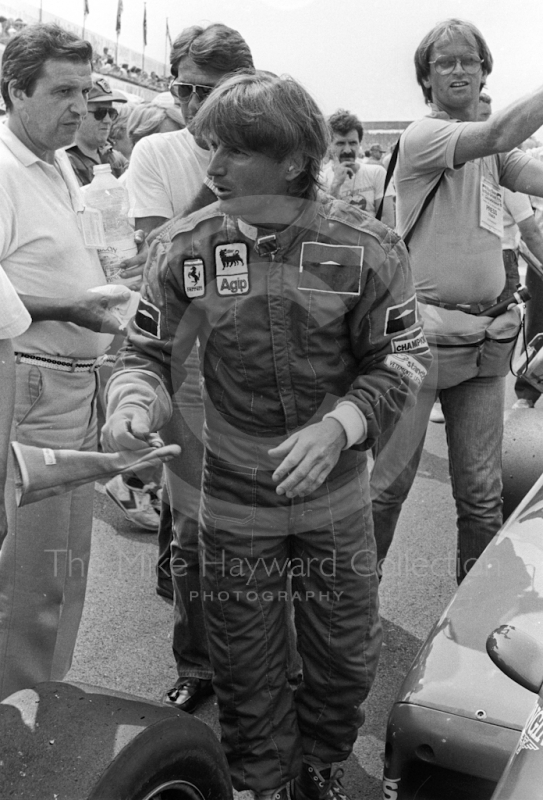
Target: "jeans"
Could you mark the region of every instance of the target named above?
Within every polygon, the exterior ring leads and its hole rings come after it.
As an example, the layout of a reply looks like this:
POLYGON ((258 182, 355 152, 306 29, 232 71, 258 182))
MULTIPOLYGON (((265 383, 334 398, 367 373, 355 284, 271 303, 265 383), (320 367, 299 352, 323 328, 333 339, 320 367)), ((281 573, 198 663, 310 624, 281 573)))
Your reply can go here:
POLYGON ((202 585, 223 743, 235 788, 261 792, 281 786, 300 772, 302 756, 309 756, 326 764, 347 759, 352 749, 364 716, 359 708, 369 692, 377 666, 381 637, 378 611, 376 562, 365 454, 346 450, 324 484, 310 496, 292 500, 276 494, 267 449, 278 442, 248 444, 244 454, 238 438, 234 443, 235 457, 222 436, 216 439, 210 434, 210 451, 206 452, 201 517, 203 544, 202 585), (303 661, 303 681, 294 693, 288 682, 288 631, 284 612, 289 601, 288 578, 290 569, 299 650, 303 661))
MULTIPOLYGON (((505 378, 496 377, 475 378, 439 392, 445 423, 449 455, 449 469, 457 513, 457 579, 459 583, 502 525, 502 446, 505 378)), ((425 434, 432 405, 435 399, 435 389, 425 390, 423 385, 414 408, 403 417, 391 436, 376 448, 376 459, 371 478, 371 490, 374 526, 379 560, 381 566, 392 540, 401 509, 415 478, 424 445, 425 434)))
MULTIPOLYGON (((17 509, 16 505, 13 467, 8 474, 6 497, 8 533, 0 551, 0 699, 42 681, 62 680, 70 668, 84 602, 90 554, 94 482, 17 509)), ((19 363, 16 368, 16 401, 12 439, 24 444, 55 449, 96 450, 96 376, 90 373, 74 374, 19 363)))

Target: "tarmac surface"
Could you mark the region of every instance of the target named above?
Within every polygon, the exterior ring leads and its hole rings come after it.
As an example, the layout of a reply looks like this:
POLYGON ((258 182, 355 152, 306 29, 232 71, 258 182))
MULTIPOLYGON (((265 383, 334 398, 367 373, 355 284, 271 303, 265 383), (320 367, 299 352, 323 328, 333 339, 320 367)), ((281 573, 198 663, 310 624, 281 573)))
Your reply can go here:
MULTIPOLYGON (((388 557, 380 590, 381 612, 385 634, 378 674, 366 705, 366 723, 361 729, 353 754, 343 766, 345 772, 344 787, 354 800, 376 800, 380 798, 387 716, 403 678, 419 648, 455 590, 455 517, 449 479, 444 426, 431 423, 417 479, 403 511, 395 539, 388 557)), ((86 603, 73 665, 66 679, 109 688, 156 700, 175 682, 177 675, 171 650, 172 610, 170 605, 155 594, 155 569, 157 547, 155 535, 137 532, 97 484, 95 498, 93 541, 86 603)), ((213 696, 196 714, 218 734, 217 706, 213 696)))

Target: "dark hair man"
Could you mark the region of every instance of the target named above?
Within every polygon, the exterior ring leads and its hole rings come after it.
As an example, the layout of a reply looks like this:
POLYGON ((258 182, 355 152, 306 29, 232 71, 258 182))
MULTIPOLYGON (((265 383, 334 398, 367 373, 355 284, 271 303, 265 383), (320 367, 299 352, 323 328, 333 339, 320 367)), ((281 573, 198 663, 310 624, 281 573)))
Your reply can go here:
POLYGON ((97 78, 87 96, 88 112, 76 134, 75 143, 66 150, 75 172, 81 185, 88 185, 94 179, 93 167, 98 164, 110 163, 113 175, 118 178, 122 175, 128 166, 128 159, 112 147, 108 140, 113 123, 118 117, 118 109, 114 107, 113 103, 127 103, 126 98, 119 93, 113 92, 106 78, 97 78))
POLYGON ((381 635, 377 612, 377 582, 365 452, 412 402, 426 371, 429 353, 423 336, 416 353, 397 354, 396 343, 410 339, 417 324, 415 302, 405 247, 388 228, 338 199, 317 200, 319 168, 329 142, 325 120, 312 99, 296 81, 260 73, 230 77, 213 91, 194 121, 195 135, 210 146, 209 174, 219 203, 165 227, 152 243, 141 304, 117 369, 110 381, 104 444, 109 448, 142 446, 150 433, 166 424, 185 375, 184 363, 198 336, 205 387, 205 455, 200 523, 203 543, 202 593, 224 744, 236 790, 248 790, 257 799, 286 798, 290 779, 293 800, 331 800, 343 791, 331 765, 349 757, 361 719, 359 707, 369 691, 376 669, 381 635), (294 694, 287 681, 287 567, 290 563, 299 651, 304 662, 302 682, 294 694))
MULTIPOLYGON (((360 208, 375 217, 383 195, 386 173, 381 166, 365 164, 360 158, 360 151, 363 134, 363 126, 359 119, 347 110, 340 109, 327 119, 331 135, 329 150, 331 158, 324 168, 322 174, 322 182, 324 189, 332 195, 360 208)), ((382 222, 394 228, 394 208, 391 190, 387 193, 383 207, 382 222)))
MULTIPOLYGON (((112 337, 103 333, 120 331, 104 297, 90 290, 106 283, 96 251, 87 246, 83 235, 84 209, 77 180, 63 148, 72 142, 87 111, 87 95, 91 88, 91 45, 54 25, 26 26, 7 43, 2 60, 1 92, 8 109, 7 122, 0 126, 0 262, 33 319, 30 328, 13 340, 16 357, 15 423, 11 437, 21 443, 56 449, 93 450, 97 444, 95 415, 96 369, 112 337)), ((84 600, 92 522, 93 484, 16 510, 13 475, 7 489, 8 534, 0 553, 0 698, 44 680, 62 680, 70 666, 84 600)), ((108 301, 113 305, 119 301, 118 295, 108 301)))
MULTIPOLYGON (((175 40, 170 56, 172 76, 171 92, 178 102, 187 127, 183 130, 145 137, 134 146, 126 182, 137 227, 149 233, 168 219, 188 213, 189 208, 215 202, 215 194, 204 183, 211 155, 206 142, 194 136, 193 125, 194 117, 216 84, 230 73, 255 71, 250 49, 239 32, 223 24, 212 24, 207 27, 193 26, 185 28, 175 40)), ((176 436, 182 444, 184 457, 171 463, 166 473, 175 533, 171 543, 171 562, 173 566, 170 571, 170 515, 168 506, 163 504, 159 538, 158 591, 162 594, 169 592, 168 579, 173 580, 174 622, 173 648, 178 674, 177 682, 165 693, 165 701, 185 711, 194 711, 212 692, 212 669, 209 661, 201 600, 199 596, 200 576, 198 560, 198 515, 203 451, 201 441, 203 414, 196 348, 187 362, 188 376, 176 400, 176 436)), ((124 496, 117 489, 121 485, 118 478, 108 484, 109 492, 115 492, 118 503, 127 496, 126 515, 130 518, 135 503, 130 501, 140 489, 125 482, 124 496)), ((136 261, 135 270, 142 270, 141 256, 136 261)))
MULTIPOLYGON (((473 321, 472 315, 493 305, 505 286, 502 256, 503 211, 500 186, 519 192, 543 195, 543 165, 514 149, 543 124, 543 88, 521 99, 482 122, 478 121, 480 94, 493 67, 492 56, 482 35, 472 23, 453 18, 434 27, 422 40, 415 54, 416 77, 432 113, 410 125, 401 138, 396 177, 398 229, 403 236, 411 229, 410 255, 419 301, 423 301, 423 320, 435 326, 438 335, 466 333, 473 321), (419 215, 427 195, 436 185, 438 190, 425 211, 419 215)), ((461 580, 502 524, 501 477, 504 381, 509 365, 509 347, 496 344, 496 360, 480 371, 480 358, 487 350, 474 347, 440 350, 455 361, 456 369, 446 371, 435 348, 435 362, 413 412, 403 419, 388 444, 383 438, 372 476, 373 513, 380 560, 386 555, 403 502, 414 479, 422 450, 428 417, 438 388, 447 429, 450 470, 458 517, 458 546, 457 579, 461 580)), ((518 320, 511 311, 513 329, 518 320)))

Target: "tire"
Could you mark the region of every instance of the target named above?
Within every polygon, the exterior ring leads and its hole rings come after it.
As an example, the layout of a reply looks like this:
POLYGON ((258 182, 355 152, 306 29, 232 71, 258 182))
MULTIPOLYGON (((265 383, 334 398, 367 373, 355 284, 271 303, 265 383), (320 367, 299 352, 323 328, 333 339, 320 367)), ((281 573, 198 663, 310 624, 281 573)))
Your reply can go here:
POLYGON ((56 797, 60 800, 215 800, 231 800, 232 792, 226 759, 218 740, 210 727, 195 717, 160 703, 99 687, 61 682, 46 682, 10 696, 0 703, 0 740, 2 744, 0 775, 0 800, 42 800, 56 797))
POLYGON ((87 800, 172 800, 232 800, 232 791, 228 768, 222 748, 210 728, 202 722, 188 715, 160 721, 148 727, 137 736, 121 751, 104 772, 90 794, 87 800))

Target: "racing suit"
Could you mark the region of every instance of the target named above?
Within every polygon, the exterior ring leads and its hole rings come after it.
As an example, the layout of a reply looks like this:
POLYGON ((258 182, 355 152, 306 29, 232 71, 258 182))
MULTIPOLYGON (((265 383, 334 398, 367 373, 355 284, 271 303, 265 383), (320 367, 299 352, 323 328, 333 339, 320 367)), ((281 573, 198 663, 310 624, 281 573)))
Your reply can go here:
POLYGON ((175 430, 176 394, 184 378, 183 364, 198 336, 205 385, 204 474, 200 515, 202 592, 224 744, 235 788, 261 792, 284 784, 299 773, 302 755, 324 764, 345 760, 351 752, 363 716, 360 709, 375 676, 381 639, 378 614, 376 560, 365 450, 413 403, 431 358, 418 319, 416 302, 405 246, 391 230, 341 201, 327 198, 323 203, 307 202, 299 217, 288 228, 265 235, 240 220, 220 214, 215 205, 164 228, 151 247, 142 299, 108 390, 108 415, 128 406, 143 406, 149 413, 153 429, 175 430), (350 441, 324 483, 310 495, 293 499, 277 494, 271 475, 278 465, 267 452, 298 429, 319 421, 342 405, 364 422, 364 434, 350 441), (299 652, 303 661, 303 681, 294 694, 286 679, 286 631, 284 611, 288 570, 291 574, 299 652))

